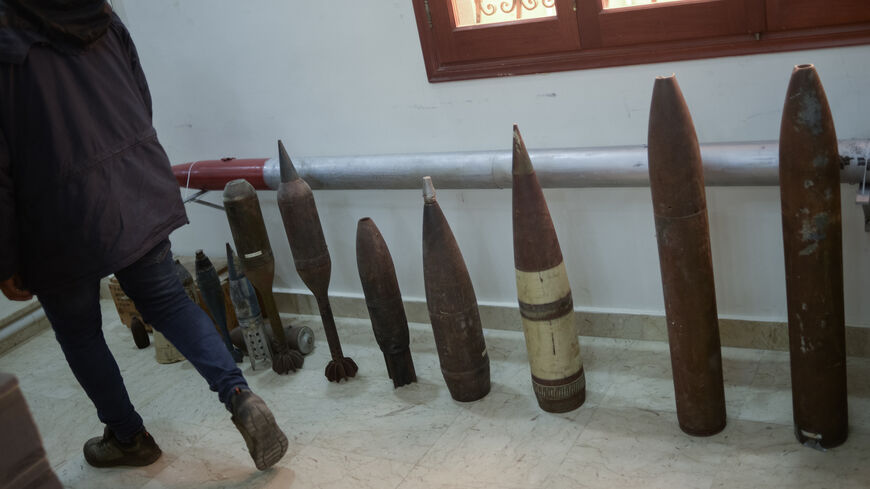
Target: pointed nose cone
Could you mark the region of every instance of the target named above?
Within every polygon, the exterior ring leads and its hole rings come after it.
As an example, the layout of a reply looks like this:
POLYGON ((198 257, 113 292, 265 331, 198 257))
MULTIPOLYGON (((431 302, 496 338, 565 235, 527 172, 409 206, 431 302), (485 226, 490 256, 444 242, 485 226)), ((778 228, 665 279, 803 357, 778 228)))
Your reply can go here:
POLYGON ((299 176, 283 144, 281 140, 278 141, 279 155, 279 160, 281 179, 282 183, 293 181, 299 179, 299 176))
POLYGON ((436 195, 434 186, 432 182, 431 177, 427 176, 423 178, 423 193, 424 203, 431 204, 436 202, 436 195))
POLYGON ((514 123, 513 130, 513 166, 512 171, 515 176, 532 174, 534 171, 532 164, 523 140, 517 125, 514 123))
POLYGON ((706 207, 700 150, 691 116, 678 83, 674 75, 655 78, 650 111, 648 137, 648 153, 650 182, 656 215, 675 217, 689 215, 697 212, 706 207))

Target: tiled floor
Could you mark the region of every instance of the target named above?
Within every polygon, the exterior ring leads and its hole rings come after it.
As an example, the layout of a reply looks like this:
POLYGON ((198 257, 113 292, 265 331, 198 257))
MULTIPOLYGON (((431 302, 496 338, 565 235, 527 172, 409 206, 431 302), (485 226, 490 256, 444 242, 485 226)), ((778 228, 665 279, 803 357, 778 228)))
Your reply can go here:
MULTIPOLYGON (((119 323, 110 300, 103 303, 106 337, 120 364, 132 398, 165 453, 155 465, 140 469, 92 469, 83 462, 81 444, 102 431, 92 406, 73 379, 50 332, 43 333, 0 358, 0 370, 16 372, 44 438, 50 461, 63 482, 70 488, 402 488, 623 488, 870 488, 870 359, 849 358, 851 436, 844 446, 824 453, 798 446, 792 432, 787 353, 724 348, 729 424, 721 434, 708 438, 691 438, 677 428, 667 345, 663 343, 581 337, 588 384, 588 400, 579 410, 559 416, 540 411, 532 395, 522 333, 485 331, 492 364, 493 391, 481 401, 462 405, 451 400, 442 379, 429 325, 411 325, 412 349, 420 383, 393 391, 367 320, 338 320, 344 351, 360 365, 359 377, 341 385, 327 383, 322 373, 329 353, 322 341, 299 373, 279 377, 270 370, 254 372, 244 365, 253 389, 268 401, 291 440, 289 454, 272 470, 257 473, 228 415, 189 363, 158 365, 151 349, 137 351, 127 329, 119 323)), ((300 318, 322 337, 315 318, 300 318)))

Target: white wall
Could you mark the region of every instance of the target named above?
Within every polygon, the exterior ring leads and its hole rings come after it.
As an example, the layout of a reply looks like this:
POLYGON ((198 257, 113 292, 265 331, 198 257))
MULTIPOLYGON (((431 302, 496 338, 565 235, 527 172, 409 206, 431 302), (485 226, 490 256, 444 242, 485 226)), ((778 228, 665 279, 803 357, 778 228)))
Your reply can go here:
MULTIPOLYGON (((870 46, 668 63, 483 80, 430 84, 427 80, 410 0, 294 2, 271 0, 226 1, 180 0, 114 1, 136 41, 154 99, 156 129, 174 163, 228 156, 264 157, 276 154, 276 139, 282 138, 292 156, 509 149, 512 123, 518 122, 529 148, 578 147, 645 143, 650 92, 655 75, 675 72, 690 107, 701 143, 777 139, 785 91, 793 64, 815 63, 825 84, 840 138, 868 137, 870 46)), ((560 236, 578 308, 606 311, 664 313, 649 191, 645 189, 547 190, 550 208, 560 236)), ((708 194, 719 310, 726 317, 784 320, 786 308, 778 190, 774 188, 710 188, 708 194)), ((405 298, 423 297, 421 257, 421 199, 418 191, 320 191, 315 194, 334 263, 332 294, 360 295, 354 248, 356 219, 370 215, 378 224, 392 250, 405 298)), ((481 302, 515 302, 509 190, 440 191, 439 198, 461 245, 481 302)), ((870 327, 870 302, 863 300, 870 263, 870 236, 864 233, 861 210, 853 204, 854 188, 843 187, 847 323, 870 327)), ((230 234, 223 214, 200 206, 188 206, 192 224, 172 235, 176 252, 190 253, 198 247, 218 255, 230 234)), ((278 287, 303 288, 294 270, 272 191, 260 195, 278 261, 278 287)))

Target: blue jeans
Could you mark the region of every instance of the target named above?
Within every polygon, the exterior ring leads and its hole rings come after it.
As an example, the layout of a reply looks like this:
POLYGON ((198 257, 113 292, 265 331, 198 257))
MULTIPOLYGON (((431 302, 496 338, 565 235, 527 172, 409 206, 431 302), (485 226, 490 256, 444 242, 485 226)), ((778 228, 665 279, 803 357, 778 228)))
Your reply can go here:
MULTIPOLYGON (((221 402, 228 406, 234 387, 247 388, 247 384, 211 321, 202 309, 188 298, 176 274, 169 241, 164 240, 135 263, 114 273, 123 290, 134 302, 143 319, 163 334, 173 344, 207 381, 211 389, 217 392, 221 402)), ((38 296, 71 369, 77 379, 96 407, 99 419, 104 423, 123 441, 129 439, 143 428, 143 421, 131 403, 117 364, 106 343, 103 333, 99 298, 100 288, 99 280, 95 279, 68 289, 38 296)))

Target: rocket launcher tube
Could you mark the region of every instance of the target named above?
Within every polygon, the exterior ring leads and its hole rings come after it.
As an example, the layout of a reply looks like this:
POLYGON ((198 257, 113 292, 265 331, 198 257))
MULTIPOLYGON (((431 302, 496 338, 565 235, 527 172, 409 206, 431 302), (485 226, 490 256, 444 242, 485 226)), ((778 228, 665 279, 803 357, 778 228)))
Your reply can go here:
POLYGON ((782 116, 779 151, 780 155, 781 209, 782 214, 794 421, 796 438, 803 444, 817 448, 831 448, 842 444, 848 436, 848 426, 842 244, 838 147, 833 120, 825 93, 818 74, 812 65, 801 65, 794 68, 788 88, 782 116))
POLYGON ((571 291, 560 247, 545 199, 519 131, 515 124, 513 140, 513 219, 514 251, 518 299, 531 369, 533 390, 542 409, 549 412, 566 412, 577 408, 584 402, 586 389, 585 377, 575 325, 571 291))
POLYGON ((655 80, 651 104, 648 141, 649 172, 662 279, 678 421, 681 429, 690 435, 703 436, 713 435, 725 428, 726 416, 720 342, 703 173, 699 148, 691 117, 675 77, 660 77, 655 80))
POLYGON ((424 208, 423 213, 423 262, 426 299, 442 372, 451 395, 456 401, 467 402, 482 399, 491 389, 489 357, 483 335, 475 293, 462 255, 451 229, 435 197, 434 187, 429 177, 423 177, 424 208))
POLYGON ((195 263, 197 284, 211 314, 220 329, 225 345, 236 363, 242 362, 243 358, 242 352, 235 347, 231 341, 228 328, 223 290, 221 286, 219 277, 217 272, 209 258, 204 254, 202 250, 197 250, 195 263))
POLYGON ((259 293, 263 300, 265 311, 269 319, 275 343, 273 347, 272 370, 279 374, 285 374, 302 367, 304 359, 299 352, 289 349, 275 302, 272 287, 274 276, 274 260, 256 192, 250 183, 242 179, 228 182, 223 194, 224 206, 234 241, 245 274, 259 293))
POLYGON ((228 242, 226 244, 228 265, 229 269, 229 283, 230 297, 237 316, 248 356, 253 370, 257 370, 271 363, 271 352, 264 328, 264 324, 254 288, 250 282, 241 272, 241 263, 228 242))
POLYGON ((409 347, 409 333, 407 320, 392 258, 388 248, 378 228, 370 218, 359 219, 356 238, 356 252, 359 275, 376 340, 384 355, 388 373, 396 388, 416 381, 416 375, 409 347))
POLYGON ((296 269, 301 279, 313 294, 318 304, 325 334, 332 358, 325 370, 327 380, 337 382, 354 376, 359 369, 352 359, 344 356, 328 297, 328 289, 331 272, 331 261, 313 195, 307 183, 299 177, 281 141, 279 141, 279 159, 281 167, 282 182, 278 191, 278 205, 296 269))

